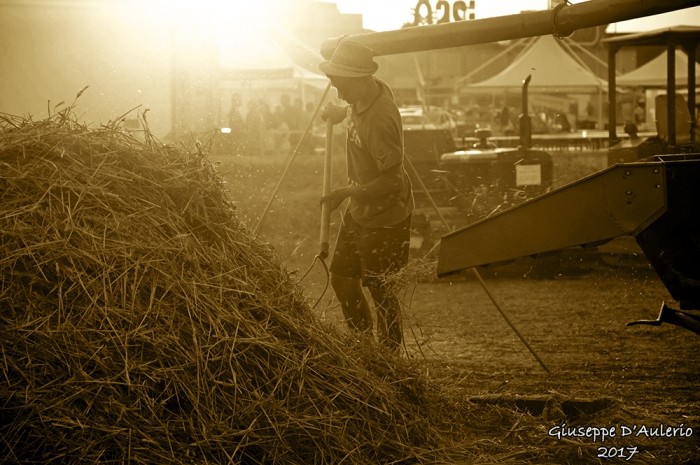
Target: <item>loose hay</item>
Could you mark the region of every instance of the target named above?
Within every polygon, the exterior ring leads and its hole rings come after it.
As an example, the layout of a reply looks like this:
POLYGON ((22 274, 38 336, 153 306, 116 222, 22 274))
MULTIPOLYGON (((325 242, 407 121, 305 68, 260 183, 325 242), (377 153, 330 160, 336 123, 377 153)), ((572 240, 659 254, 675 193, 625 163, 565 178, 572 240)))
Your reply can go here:
MULTIPOLYGON (((427 378, 408 362, 391 358, 372 342, 342 335, 316 319, 303 294, 267 244, 246 230, 207 157, 197 148, 190 150, 162 145, 147 133, 143 144, 113 125, 91 130, 73 120, 69 108, 40 122, 0 115, 0 463, 243 463, 247 464, 490 463, 599 463, 589 443, 576 439, 557 441, 547 435, 548 425, 542 418, 499 405, 470 403, 453 381, 427 378)), ((400 287, 433 276, 435 261, 430 257, 394 278, 400 287)), ((603 417, 602 425, 651 418, 648 414, 603 417)))
POLYGON ((0 450, 7 461, 81 463, 87 462, 178 463, 409 463, 440 460, 441 436, 424 415, 430 387, 408 367, 364 344, 340 336, 314 318, 306 299, 267 243, 253 237, 241 222, 214 169, 200 149, 189 150, 162 145, 147 133, 143 144, 112 124, 92 130, 76 122, 70 108, 38 122, 6 115, 0 119, 0 340, 2 355, 0 450))

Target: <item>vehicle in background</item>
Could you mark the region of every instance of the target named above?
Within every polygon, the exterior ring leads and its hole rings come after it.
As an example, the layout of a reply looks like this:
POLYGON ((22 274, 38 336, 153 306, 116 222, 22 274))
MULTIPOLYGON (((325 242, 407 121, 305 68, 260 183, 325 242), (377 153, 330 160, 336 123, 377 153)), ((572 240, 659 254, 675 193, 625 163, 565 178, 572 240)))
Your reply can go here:
POLYGON ((448 130, 456 138, 457 125, 451 113, 443 108, 429 106, 426 112, 422 106, 410 106, 398 108, 400 113, 404 130, 424 130, 429 129, 448 130))

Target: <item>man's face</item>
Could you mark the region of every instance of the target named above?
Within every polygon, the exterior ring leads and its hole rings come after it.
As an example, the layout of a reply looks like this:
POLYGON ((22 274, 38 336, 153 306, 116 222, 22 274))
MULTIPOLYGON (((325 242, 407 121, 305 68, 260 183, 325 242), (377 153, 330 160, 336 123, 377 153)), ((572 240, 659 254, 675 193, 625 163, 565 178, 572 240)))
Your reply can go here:
POLYGON ((350 104, 356 103, 360 98, 363 93, 365 84, 365 80, 361 78, 330 76, 331 85, 337 89, 338 97, 350 104))

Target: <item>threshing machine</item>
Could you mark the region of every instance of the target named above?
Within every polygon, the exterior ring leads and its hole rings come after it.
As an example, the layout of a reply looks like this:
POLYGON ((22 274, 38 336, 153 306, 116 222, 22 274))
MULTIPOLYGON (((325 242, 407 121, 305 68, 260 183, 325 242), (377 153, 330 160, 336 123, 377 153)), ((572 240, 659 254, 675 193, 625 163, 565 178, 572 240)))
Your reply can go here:
MULTIPOLYGON (((526 202, 513 208, 442 237, 438 265, 438 276, 447 276, 473 267, 502 264, 520 257, 537 255, 574 246, 598 246, 624 234, 633 236, 674 299, 678 301, 681 310, 700 310, 700 214, 700 192, 695 184, 700 177, 700 154, 656 156, 652 161, 619 164, 526 202)), ((664 305, 658 321, 678 324, 700 334, 700 316, 670 309, 664 305)))
MULTIPOLYGON (((666 97, 660 100, 663 104, 657 111, 658 137, 649 141, 638 138, 634 127, 629 131, 631 139, 611 146, 608 157, 610 168, 534 199, 522 205, 442 238, 438 274, 444 276, 475 266, 495 265, 525 256, 533 257, 574 246, 588 247, 601 245, 619 236, 629 235, 633 237, 681 309, 671 309, 663 302, 657 320, 631 322, 630 325, 671 323, 700 334, 700 314, 684 310, 700 310, 700 215, 700 193, 694 184, 700 177, 700 155, 696 151, 694 110, 695 104, 695 51, 700 38, 700 28, 685 28, 681 27, 611 39, 610 69, 614 70, 615 51, 622 45, 667 45, 668 57, 675 57, 675 45, 681 45, 689 55, 688 88, 688 102, 675 93, 674 58, 669 58, 666 97)), ((610 140, 615 141, 614 71, 611 75, 610 126, 610 140)))

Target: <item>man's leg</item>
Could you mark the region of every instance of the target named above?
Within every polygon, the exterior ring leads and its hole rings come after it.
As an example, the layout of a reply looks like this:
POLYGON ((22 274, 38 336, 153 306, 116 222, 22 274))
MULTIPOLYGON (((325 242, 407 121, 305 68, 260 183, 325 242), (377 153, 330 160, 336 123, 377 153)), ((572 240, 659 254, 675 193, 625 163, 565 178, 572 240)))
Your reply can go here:
POLYGON ((340 304, 347 323, 350 328, 371 334, 373 324, 371 311, 367 301, 362 290, 360 278, 355 278, 347 277, 332 273, 331 276, 331 284, 340 304))
POLYGON ((372 333, 373 322, 370 308, 362 290, 361 283, 362 269, 361 260, 356 242, 356 233, 357 225, 352 219, 350 214, 346 213, 338 235, 332 261, 330 266, 331 284, 341 306, 345 319, 350 329, 372 333))
POLYGON ((357 241, 364 272, 364 284, 369 288, 377 313, 377 331, 379 340, 386 346, 395 351, 399 350, 403 342, 402 319, 401 303, 390 286, 385 283, 384 277, 403 268, 408 261, 411 216, 394 226, 379 228, 362 228, 357 241))
POLYGON ((381 285, 370 285, 369 289, 375 304, 377 315, 377 331, 379 340, 386 346, 395 351, 399 350, 403 340, 401 304, 396 296, 391 289, 381 285))

